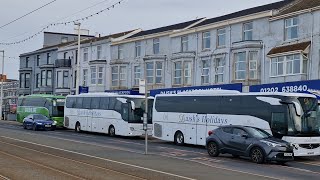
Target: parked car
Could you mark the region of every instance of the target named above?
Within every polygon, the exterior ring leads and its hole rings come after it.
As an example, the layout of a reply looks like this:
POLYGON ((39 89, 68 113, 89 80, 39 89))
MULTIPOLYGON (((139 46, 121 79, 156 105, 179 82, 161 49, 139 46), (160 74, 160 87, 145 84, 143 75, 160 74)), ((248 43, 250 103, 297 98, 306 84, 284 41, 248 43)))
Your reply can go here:
POLYGON ((30 115, 29 115, 23 119, 23 125, 24 129, 33 129, 34 131, 39 130, 55 130, 56 126, 56 122, 52 120, 51 120, 45 116, 40 114, 32 114, 30 115))
POLYGON ((283 164, 294 159, 293 155, 293 148, 288 142, 275 138, 264 130, 258 128, 245 126, 239 126, 232 125, 228 126, 224 126, 208 132, 209 135, 206 140, 206 147, 209 155, 215 157, 222 153, 222 154, 227 153, 231 154, 235 157, 241 156, 250 157, 253 162, 258 163, 263 163, 267 161, 276 161, 283 164))

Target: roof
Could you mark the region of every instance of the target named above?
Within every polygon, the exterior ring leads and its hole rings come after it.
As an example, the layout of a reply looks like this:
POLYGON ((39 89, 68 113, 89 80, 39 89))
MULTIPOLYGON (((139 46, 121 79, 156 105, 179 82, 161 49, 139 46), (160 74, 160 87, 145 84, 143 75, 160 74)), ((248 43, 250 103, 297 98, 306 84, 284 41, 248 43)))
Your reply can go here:
POLYGON ((97 37, 94 38, 81 41, 81 44, 84 44, 94 42, 100 41, 111 38, 118 38, 126 35, 133 32, 134 31, 136 30, 129 30, 131 31, 122 32, 114 34, 108 35, 109 36, 97 37))
POLYGON ((42 51, 49 50, 54 50, 59 48, 65 46, 75 43, 77 41, 71 41, 69 42, 63 43, 55 45, 44 47, 31 52, 26 53, 22 54, 20 54, 20 58, 22 56, 24 56, 37 53, 42 51))
POLYGON ((294 93, 276 92, 269 92, 271 93, 263 92, 251 92, 247 93, 236 93, 224 94, 214 93, 210 93, 204 94, 206 93, 198 94, 160 94, 156 95, 156 99, 158 97, 169 97, 186 96, 277 96, 294 97, 305 97, 316 98, 316 96, 311 94, 303 93, 294 93))
POLYGON ((147 35, 159 33, 164 32, 176 30, 183 29, 203 19, 204 18, 199 18, 201 19, 197 19, 190 21, 180 23, 171 25, 158 28, 142 31, 134 35, 129 37, 130 38, 138 37, 147 35))
POLYGON ((295 0, 284 0, 282 1, 273 3, 255 7, 243 10, 229 14, 213 18, 209 19, 206 20, 194 26, 197 27, 202 26, 214 23, 231 19, 249 15, 262 12, 265 11, 267 11, 275 9, 279 9, 290 3, 294 1, 295 0))
POLYGON ((293 44, 288 45, 284 46, 276 47, 270 50, 268 54, 267 55, 279 54, 282 53, 294 51, 304 51, 310 46, 311 42, 309 41, 305 42, 304 42, 293 44))
MULTIPOLYGON (((61 35, 74 36, 78 36, 78 34, 67 33, 53 32, 44 32, 44 34, 54 34, 61 35)), ((80 35, 83 37, 95 37, 92 35, 80 35)))
POLYGON ((31 94, 33 95, 22 96, 20 97, 26 98, 24 97, 29 97, 33 98, 37 97, 48 98, 57 98, 58 99, 63 98, 64 100, 65 96, 61 96, 46 94, 31 94))
POLYGON ((288 14, 290 13, 299 11, 320 6, 320 1, 318 0, 298 0, 294 3, 293 3, 290 5, 283 7, 283 9, 280 9, 279 13, 276 15, 281 15, 288 14))

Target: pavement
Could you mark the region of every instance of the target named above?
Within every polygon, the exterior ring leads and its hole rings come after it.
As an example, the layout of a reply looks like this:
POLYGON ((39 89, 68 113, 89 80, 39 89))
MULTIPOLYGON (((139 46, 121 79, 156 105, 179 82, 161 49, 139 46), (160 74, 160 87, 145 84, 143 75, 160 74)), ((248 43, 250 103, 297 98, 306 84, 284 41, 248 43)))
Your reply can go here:
POLYGON ((0 121, 0 179, 67 179, 177 179, 222 179, 226 180, 231 179, 244 180, 257 179, 320 179, 320 157, 297 158, 294 162, 287 163, 287 165, 269 164, 255 164, 246 158, 234 158, 229 155, 223 155, 216 158, 209 157, 204 147, 198 146, 176 146, 171 143, 158 140, 153 138, 149 141, 148 148, 148 155, 144 155, 144 139, 141 137, 136 138, 110 137, 104 134, 90 133, 77 133, 73 131, 61 129, 54 131, 38 131, 24 130, 19 123, 11 121, 0 121))

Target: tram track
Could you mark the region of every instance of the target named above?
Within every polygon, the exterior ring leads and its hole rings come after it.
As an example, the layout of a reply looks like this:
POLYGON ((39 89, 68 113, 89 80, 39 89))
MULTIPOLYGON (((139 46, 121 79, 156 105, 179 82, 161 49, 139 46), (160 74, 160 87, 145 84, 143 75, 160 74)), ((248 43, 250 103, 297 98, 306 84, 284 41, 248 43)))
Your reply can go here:
MULTIPOLYGON (((95 168, 109 172, 118 173, 116 174, 122 175, 128 177, 128 179, 134 179, 145 180, 145 178, 143 178, 130 174, 118 171, 103 167, 84 162, 69 158, 68 158, 61 156, 55 155, 41 151, 18 145, 6 142, 0 140, 0 143, 25 150, 30 151, 41 154, 46 156, 50 156, 56 158, 58 158, 62 160, 70 161, 74 163, 95 168)), ((49 166, 42 163, 37 162, 30 159, 26 159, 16 155, 5 152, 0 150, 0 154, 1 153, 14 158, 39 166, 40 166, 47 169, 58 172, 77 179, 81 179, 83 180, 87 179, 86 177, 82 177, 68 172, 60 169, 57 169, 54 167, 49 166)), ((0 177, 1 179, 1 175, 0 177)))

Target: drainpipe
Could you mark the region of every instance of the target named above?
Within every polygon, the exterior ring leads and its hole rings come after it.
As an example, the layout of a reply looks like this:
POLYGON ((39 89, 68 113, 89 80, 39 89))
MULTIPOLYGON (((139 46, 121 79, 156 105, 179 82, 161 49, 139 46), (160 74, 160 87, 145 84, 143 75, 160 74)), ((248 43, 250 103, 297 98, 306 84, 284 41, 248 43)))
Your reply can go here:
POLYGON ((263 61, 261 67, 261 72, 260 77, 261 81, 260 84, 265 84, 266 82, 265 83, 266 75, 265 66, 266 68, 265 64, 266 60, 266 56, 265 49, 266 49, 265 44, 262 40, 261 42, 263 46, 263 53, 262 51, 263 56, 262 61, 263 61))
POLYGON ((229 40, 230 38, 229 47, 229 55, 228 62, 229 60, 228 64, 229 63, 228 67, 229 71, 228 83, 230 84, 231 83, 233 74, 231 68, 231 62, 232 64, 231 60, 231 56, 233 55, 231 55, 232 39, 232 34, 231 36, 232 32, 231 34, 232 29, 231 25, 228 21, 229 27, 229 40))
MULTIPOLYGON (((194 84, 193 82, 194 86, 198 85, 196 84, 197 82, 197 76, 198 78, 197 73, 197 66, 198 52, 199 49, 198 44, 198 40, 199 38, 197 30, 195 30, 196 32, 196 52, 194 60, 194 79, 193 77, 194 84)), ((200 85, 201 83, 201 77, 200 79, 200 85)))
MULTIPOLYGON (((311 38, 310 36, 311 42, 310 46, 310 50, 309 54, 310 52, 309 61, 309 65, 308 69, 309 69, 307 80, 311 80, 312 79, 311 74, 312 76, 312 59, 313 59, 312 57, 313 53, 312 55, 313 51, 313 41, 314 25, 314 17, 313 13, 311 9, 309 9, 309 11, 311 15, 312 20, 311 27, 311 38)), ((319 69, 318 71, 318 78, 319 76, 319 69)), ((303 58, 302 61, 303 63, 303 58)))

